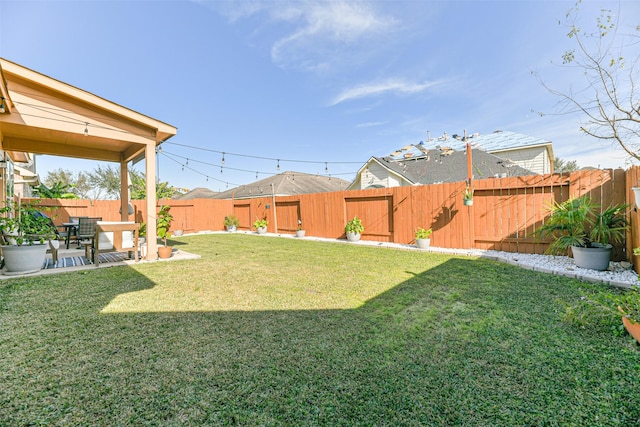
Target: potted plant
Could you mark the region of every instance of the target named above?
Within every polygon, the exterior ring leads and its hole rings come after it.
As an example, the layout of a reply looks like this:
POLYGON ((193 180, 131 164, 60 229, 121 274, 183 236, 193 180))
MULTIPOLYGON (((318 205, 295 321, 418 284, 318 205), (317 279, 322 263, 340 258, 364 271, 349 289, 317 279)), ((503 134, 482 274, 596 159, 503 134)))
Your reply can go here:
POLYGON ((474 189, 467 185, 463 193, 463 204, 466 206, 471 206, 473 205, 473 201, 474 189))
POLYGON ((424 249, 430 247, 430 236, 432 233, 432 229, 418 228, 415 232, 415 241, 418 248, 424 249))
POLYGON ((570 248, 577 267, 598 270, 604 270, 608 269, 611 256, 612 244, 620 242, 624 239, 629 223, 625 216, 629 205, 625 204, 613 205, 603 210, 586 195, 577 198, 573 198, 561 203, 555 203, 551 208, 551 215, 543 225, 534 232, 541 238, 549 237, 554 239, 546 252, 553 254, 566 254, 570 248))
POLYGON ((160 258, 168 258, 171 256, 172 248, 171 246, 167 246, 167 239, 171 237, 170 228, 173 218, 170 212, 170 205, 165 205, 160 208, 157 217, 157 225, 156 223, 157 236, 163 241, 163 246, 158 248, 158 254, 160 258))
POLYGON ((267 231, 268 220, 265 218, 261 219, 257 219, 254 223, 254 227, 256 228, 258 234, 265 234, 267 231))
POLYGON ((4 245, 2 250, 5 266, 5 274, 22 274, 37 271, 43 267, 47 249, 55 237, 55 229, 51 221, 47 216, 43 215, 32 205, 23 205, 19 201, 9 204, 0 210, 3 217, 0 218, 0 231, 3 235, 4 245))
POLYGON ((298 221, 298 227, 296 230, 296 237, 304 237, 305 235, 305 231, 302 226, 302 222, 300 218, 298 221))
POLYGON ((234 215, 229 215, 224 217, 224 225, 227 231, 230 232, 235 232, 237 228, 238 225, 239 227, 239 219, 234 215))
POLYGON ((345 233, 348 241, 352 242, 356 242, 360 240, 361 235, 364 231, 364 228, 360 219, 355 216, 352 220, 348 221, 345 227, 345 233))

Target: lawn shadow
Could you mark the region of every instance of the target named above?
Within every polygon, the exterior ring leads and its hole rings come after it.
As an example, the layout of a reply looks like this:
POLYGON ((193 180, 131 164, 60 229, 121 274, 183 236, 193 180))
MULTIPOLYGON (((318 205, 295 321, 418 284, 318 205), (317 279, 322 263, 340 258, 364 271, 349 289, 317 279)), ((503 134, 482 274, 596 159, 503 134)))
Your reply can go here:
MULTIPOLYGON (((0 410, 0 418, 16 424, 34 422, 62 424, 71 419, 80 424, 202 424, 233 425, 448 425, 509 424, 509 420, 538 425, 542 419, 587 422, 602 409, 602 395, 613 397, 606 402, 622 418, 635 412, 625 395, 637 396, 640 390, 634 375, 620 376, 620 363, 589 365, 589 382, 577 383, 575 361, 600 357, 597 339, 575 339, 561 324, 553 308, 563 278, 524 271, 515 267, 485 260, 454 258, 423 271, 410 271, 412 277, 388 288, 355 308, 348 302, 335 305, 349 308, 305 309, 303 301, 293 301, 287 310, 240 306, 231 309, 223 302, 204 311, 175 309, 155 312, 104 311, 120 298, 154 298, 153 291, 172 292, 171 285, 159 290, 153 276, 170 280, 173 270, 165 265, 111 268, 13 282, 0 290, 1 328, 6 334, 0 348, 5 357, 0 361, 1 381, 12 386, 0 390, 0 402, 21 402, 0 410), (618 382, 599 383, 606 376, 614 375, 618 382)), ((183 264, 186 280, 198 283, 197 263, 183 264)), ((238 293, 251 292, 251 284, 238 283, 238 293)), ((311 301, 319 295, 307 291, 298 298, 311 301)), ((192 295, 185 291, 184 300, 196 302, 196 286, 192 295)))

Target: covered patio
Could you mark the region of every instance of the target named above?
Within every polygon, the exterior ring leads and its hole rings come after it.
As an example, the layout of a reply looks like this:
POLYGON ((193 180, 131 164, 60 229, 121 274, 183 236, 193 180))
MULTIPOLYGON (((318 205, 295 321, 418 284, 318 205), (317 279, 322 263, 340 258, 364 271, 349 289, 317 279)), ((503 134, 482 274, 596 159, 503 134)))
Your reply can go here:
MULTIPOLYGON (((176 127, 134 111, 93 94, 0 57, 0 149, 4 152, 2 160, 12 162, 26 161, 26 153, 50 155, 119 163, 121 187, 120 208, 121 221, 129 221, 128 196, 128 163, 145 160, 146 188, 147 260, 155 259, 157 251, 156 216, 156 147, 176 134, 176 127)), ((7 193, 7 185, 1 185, 0 198, 4 200, 12 195, 7 193)), ((2 181, 6 184, 8 177, 7 167, 2 172, 2 181)))

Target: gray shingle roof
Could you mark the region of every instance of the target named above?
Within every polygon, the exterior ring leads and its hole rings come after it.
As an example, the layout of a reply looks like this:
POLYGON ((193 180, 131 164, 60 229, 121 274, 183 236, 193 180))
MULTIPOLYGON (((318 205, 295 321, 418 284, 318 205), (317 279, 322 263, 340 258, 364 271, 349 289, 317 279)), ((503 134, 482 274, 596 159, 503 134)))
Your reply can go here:
POLYGON ((218 193, 211 190, 207 188, 202 187, 198 187, 176 198, 176 199, 180 200, 184 200, 200 198, 214 198, 218 193))
MULTIPOLYGON (((419 156, 414 156, 400 160, 395 160, 390 157, 374 158, 381 164, 391 170, 403 176, 414 184, 429 184, 461 181, 467 179, 467 157, 465 151, 433 149, 429 150, 424 149, 419 156)), ((472 149, 473 179, 479 179, 493 177, 518 176, 530 175, 534 173, 501 158, 478 149, 472 149)))
POLYGON ((349 182, 338 178, 287 171, 249 184, 240 186, 217 194, 215 198, 221 199, 242 198, 250 198, 270 196, 274 191, 276 196, 303 194, 336 191, 341 191, 347 188, 349 182))

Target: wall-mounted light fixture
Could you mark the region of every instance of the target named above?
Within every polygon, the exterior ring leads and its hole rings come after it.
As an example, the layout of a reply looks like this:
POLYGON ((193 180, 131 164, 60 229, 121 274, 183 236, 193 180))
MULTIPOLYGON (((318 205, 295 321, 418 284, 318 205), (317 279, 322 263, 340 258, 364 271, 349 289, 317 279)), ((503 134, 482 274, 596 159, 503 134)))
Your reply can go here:
POLYGON ((4 103, 5 99, 4 97, 0 97, 0 114, 2 114, 6 111, 4 103))

